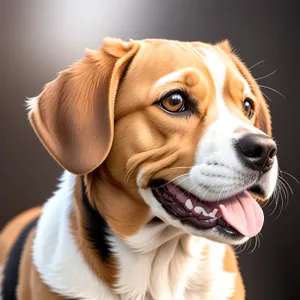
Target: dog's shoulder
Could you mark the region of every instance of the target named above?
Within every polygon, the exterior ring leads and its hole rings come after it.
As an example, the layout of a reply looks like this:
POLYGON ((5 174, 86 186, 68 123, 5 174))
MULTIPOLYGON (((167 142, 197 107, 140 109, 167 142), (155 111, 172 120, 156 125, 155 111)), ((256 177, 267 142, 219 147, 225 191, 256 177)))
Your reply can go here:
POLYGON ((4 263, 11 248, 22 231, 31 221, 40 216, 41 212, 41 207, 36 207, 31 209, 30 209, 18 215, 9 222, 7 224, 0 233, 0 265, 4 264, 4 263))

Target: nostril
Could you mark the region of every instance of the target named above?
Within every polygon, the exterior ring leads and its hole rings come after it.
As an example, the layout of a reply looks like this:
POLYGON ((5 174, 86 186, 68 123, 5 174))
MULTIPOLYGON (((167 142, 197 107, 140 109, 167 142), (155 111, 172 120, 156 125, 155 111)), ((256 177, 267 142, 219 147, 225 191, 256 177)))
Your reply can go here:
POLYGON ((254 157, 252 158, 259 157, 260 157, 264 151, 264 149, 263 145, 259 144, 254 144, 254 146, 253 144, 251 148, 250 146, 251 151, 248 151, 247 154, 248 157, 254 157))
POLYGON ((261 156, 264 151, 264 145, 260 143, 257 143, 256 140, 253 140, 252 136, 250 137, 247 136, 242 138, 238 141, 237 145, 244 156, 251 158, 256 158, 261 156))
POLYGON ((274 150, 273 148, 269 154, 269 158, 272 158, 270 159, 274 158, 277 153, 277 149, 275 147, 274 150))

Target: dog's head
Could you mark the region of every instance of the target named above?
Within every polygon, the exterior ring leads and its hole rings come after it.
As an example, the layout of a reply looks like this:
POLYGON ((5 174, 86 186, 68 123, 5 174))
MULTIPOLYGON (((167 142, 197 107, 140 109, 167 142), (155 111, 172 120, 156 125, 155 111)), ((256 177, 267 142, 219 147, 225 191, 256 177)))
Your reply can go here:
POLYGON ((114 39, 106 39, 100 51, 87 51, 84 58, 59 74, 58 78, 47 85, 31 108, 30 117, 31 123, 44 145, 61 166, 75 174, 85 174, 91 203, 98 209, 115 232, 122 236, 132 235, 149 224, 153 226, 162 221, 189 233, 227 243, 239 244, 258 233, 263 225, 263 214, 258 202, 265 202, 274 191, 277 179, 276 145, 271 137, 271 123, 268 107, 257 84, 246 67, 232 51, 227 41, 214 45, 197 42, 183 42, 164 40, 148 40, 124 42, 114 39))

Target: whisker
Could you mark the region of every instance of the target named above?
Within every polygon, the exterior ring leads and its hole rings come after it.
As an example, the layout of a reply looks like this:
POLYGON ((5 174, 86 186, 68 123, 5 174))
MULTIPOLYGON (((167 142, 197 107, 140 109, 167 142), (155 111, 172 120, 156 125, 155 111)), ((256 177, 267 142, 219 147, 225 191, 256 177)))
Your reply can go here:
POLYGON ((277 182, 276 187, 274 193, 274 198, 269 202, 271 202, 270 205, 272 205, 274 201, 275 202, 275 206, 270 215, 273 215, 276 210, 277 210, 279 202, 279 200, 282 195, 283 191, 282 192, 282 187, 278 179, 277 182))
POLYGON ((278 179, 280 183, 285 191, 285 199, 288 200, 288 197, 289 193, 288 188, 287 188, 285 183, 279 175, 278 178, 278 179))
MULTIPOLYGON (((193 189, 199 185, 199 182, 197 183, 193 186, 192 187, 192 188, 185 192, 188 194, 191 194, 193 189)), ((205 181, 200 187, 200 188, 204 186, 205 185, 205 181)), ((184 194, 186 193, 184 192, 182 193, 177 197, 179 197, 184 194)))
POLYGON ((293 179, 298 183, 296 184, 300 184, 299 180, 289 173, 284 171, 280 170, 281 173, 285 174, 293 179))
POLYGON ((250 70, 259 65, 265 62, 265 60, 262 60, 256 63, 247 69, 250 70))
POLYGON ((240 253, 244 252, 247 248, 248 246, 249 248, 249 244, 250 240, 248 240, 248 241, 241 245, 240 252, 238 253, 240 253))
MULTIPOLYGON (((286 197, 281 199, 282 206, 282 210, 287 208, 287 207, 289 203, 289 196, 286 186, 285 189, 287 191, 286 193, 286 197), (284 204, 285 201, 285 206, 284 204)), ((282 185, 284 186, 283 182, 282 185)))
POLYGON ((262 247, 261 246, 261 240, 263 239, 263 235, 261 231, 258 235, 258 248, 262 247))
POLYGON ((253 240, 253 245, 251 250, 250 246, 248 250, 250 251, 248 253, 250 254, 254 252, 256 248, 257 244, 257 236, 256 236, 252 238, 251 239, 251 245, 253 240))
POLYGON ((217 203, 219 203, 221 196, 222 193, 225 187, 228 187, 228 184, 225 184, 221 190, 218 197, 217 203))
POLYGON ((252 238, 251 238, 247 241, 249 241, 247 246, 245 250, 249 253, 249 249, 250 250, 252 246, 252 242, 255 240, 252 238))
POLYGON ((203 196, 203 200, 204 199, 206 195, 210 190, 212 187, 211 185, 209 188, 203 196))
POLYGON ((271 98, 268 96, 262 91, 261 91, 264 96, 265 97, 271 102, 272 102, 271 98))
POLYGON ((292 195, 294 195, 293 191, 289 183, 281 176, 279 176, 279 179, 283 181, 288 187, 290 190, 292 195))
POLYGON ((278 94, 284 98, 285 99, 287 99, 284 95, 275 89, 268 86, 260 85, 259 86, 259 87, 268 89, 278 94))
MULTIPOLYGON (((163 187, 167 185, 175 180, 176 180, 183 177, 187 175, 188 174, 183 174, 181 175, 180 175, 176 177, 169 181, 168 181, 165 183, 159 186, 159 187, 163 187)), ((188 178, 186 178, 184 179, 178 183, 179 184, 174 185, 170 191, 171 191, 182 182, 186 179, 188 178)))
POLYGON ((277 69, 274 70, 274 71, 264 76, 257 78, 253 78, 256 80, 260 80, 271 76, 277 72, 277 69))
POLYGON ((249 252, 250 254, 254 252, 256 249, 260 248, 260 234, 262 233, 260 233, 253 238, 254 240, 254 246, 250 252, 249 252))
MULTIPOLYGON (((180 185, 180 183, 181 183, 188 179, 188 177, 184 178, 178 182, 178 183, 174 185, 175 186, 171 188, 170 192, 176 187, 180 185)), ((188 174, 185 174, 181 175, 172 180, 173 181, 176 179, 180 178, 187 175, 188 174)))
POLYGON ((282 214, 284 203, 284 198, 287 202, 288 197, 287 190, 283 183, 279 180, 278 179, 278 183, 281 187, 281 189, 283 197, 278 199, 282 200, 280 201, 281 205, 280 210, 276 218, 275 217, 276 221, 280 216, 282 214))
POLYGON ((242 253, 245 249, 248 241, 247 242, 243 244, 240 246, 239 247, 239 251, 237 251, 237 255, 238 254, 242 253))

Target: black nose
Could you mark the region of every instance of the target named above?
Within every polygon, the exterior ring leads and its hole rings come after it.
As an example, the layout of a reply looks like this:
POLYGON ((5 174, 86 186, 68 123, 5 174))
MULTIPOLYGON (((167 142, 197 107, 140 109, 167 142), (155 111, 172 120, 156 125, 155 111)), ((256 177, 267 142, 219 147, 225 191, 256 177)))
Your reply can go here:
POLYGON ((267 136, 258 134, 248 134, 239 139, 236 145, 237 152, 238 152, 243 163, 252 169, 257 170, 261 172, 266 172, 271 169, 274 162, 274 158, 277 152, 277 148, 276 144, 272 139, 267 136))

